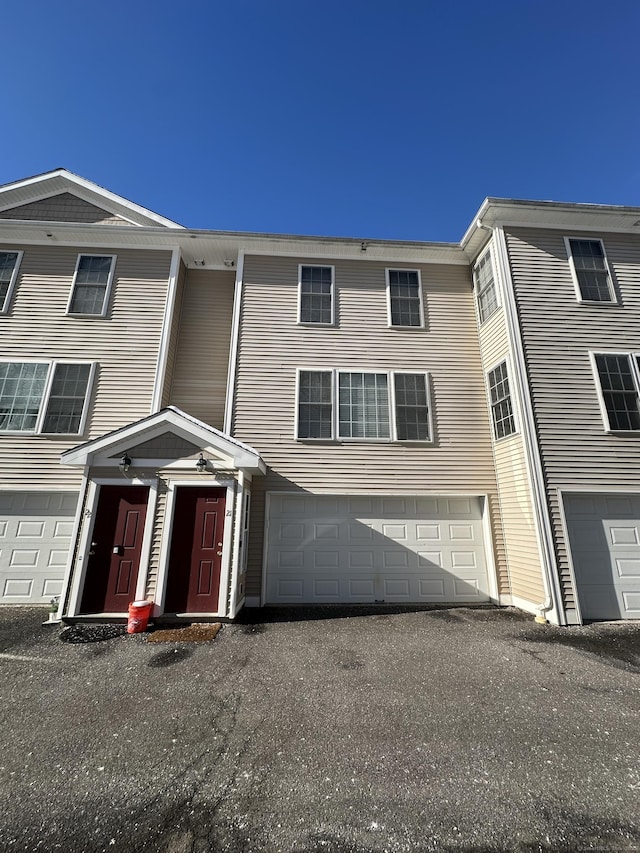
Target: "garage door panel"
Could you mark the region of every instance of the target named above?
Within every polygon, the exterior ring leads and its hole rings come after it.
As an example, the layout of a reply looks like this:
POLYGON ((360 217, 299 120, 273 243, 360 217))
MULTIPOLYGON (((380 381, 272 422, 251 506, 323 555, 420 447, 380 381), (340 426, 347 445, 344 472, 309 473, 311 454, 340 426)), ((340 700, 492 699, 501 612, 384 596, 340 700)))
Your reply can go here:
POLYGON ((570 548, 581 612, 584 619, 640 619, 640 495, 607 495, 565 495, 565 510, 570 548))
POLYGON ((269 603, 371 602, 378 601, 408 602, 488 600, 488 583, 484 552, 482 513, 479 499, 422 498, 418 497, 386 498, 362 496, 283 496, 271 495, 268 532, 266 599, 269 603), (433 516, 426 518, 420 512, 428 508, 433 516), (393 514, 375 516, 375 510, 393 514), (428 548, 431 543, 437 543, 437 549, 428 548))
POLYGON ((60 594, 71 540, 77 495, 70 493, 35 493, 5 492, 0 494, 0 602, 21 604, 48 603, 52 596, 60 594))

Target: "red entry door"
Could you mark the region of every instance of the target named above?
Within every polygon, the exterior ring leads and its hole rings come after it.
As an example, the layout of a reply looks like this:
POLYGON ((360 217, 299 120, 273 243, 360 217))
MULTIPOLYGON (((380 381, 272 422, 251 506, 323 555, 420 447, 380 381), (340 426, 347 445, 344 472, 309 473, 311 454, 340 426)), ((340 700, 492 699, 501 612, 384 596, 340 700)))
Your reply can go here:
POLYGON ((81 613, 126 613, 130 602, 135 600, 149 492, 148 487, 136 486, 106 486, 101 485, 85 580, 81 609, 81 613))
POLYGON ((165 609, 166 613, 218 613, 226 492, 224 488, 178 487, 173 521, 165 609))

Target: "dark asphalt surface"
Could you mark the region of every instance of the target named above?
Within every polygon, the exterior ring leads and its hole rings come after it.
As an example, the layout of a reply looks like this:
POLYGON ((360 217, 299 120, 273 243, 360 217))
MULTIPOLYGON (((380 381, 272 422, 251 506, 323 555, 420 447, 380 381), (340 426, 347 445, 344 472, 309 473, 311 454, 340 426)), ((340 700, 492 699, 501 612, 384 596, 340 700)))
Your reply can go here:
POLYGON ((640 851, 640 624, 622 624, 563 629, 535 625, 531 617, 512 610, 462 609, 374 614, 260 612, 239 625, 224 625, 215 641, 206 644, 158 645, 119 632, 42 626, 45 609, 0 609, 1 732, 0 777, 0 850, 5 851, 155 851, 181 853, 200 851, 294 851, 298 853, 375 853, 403 851, 640 851))

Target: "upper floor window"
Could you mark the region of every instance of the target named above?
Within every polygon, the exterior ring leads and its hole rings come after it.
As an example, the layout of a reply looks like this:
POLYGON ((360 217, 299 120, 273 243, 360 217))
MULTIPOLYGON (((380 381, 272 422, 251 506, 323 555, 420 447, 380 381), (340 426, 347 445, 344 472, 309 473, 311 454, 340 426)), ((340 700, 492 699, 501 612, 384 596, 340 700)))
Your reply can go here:
POLYGON ((427 374, 355 372, 324 370, 312 371, 300 370, 298 381, 297 439, 348 439, 414 441, 430 441, 432 433, 427 374))
POLYGON ((477 304, 480 323, 484 323, 488 318, 492 316, 499 307, 496 282, 492 262, 490 250, 488 250, 477 263, 473 272, 473 277, 477 304))
POLYGON ((334 268, 330 266, 315 266, 299 265, 299 323, 330 325, 334 324, 334 268))
POLYGON ((106 313, 115 264, 116 256, 80 255, 76 267, 68 313, 85 315, 104 316, 106 313))
POLYGON ((17 278, 19 266, 23 253, 22 251, 7 252, 3 251, 0 254, 0 313, 6 312, 9 306, 13 289, 17 278))
POLYGON ((618 353, 614 354, 595 354, 595 360, 599 381, 606 423, 609 430, 632 431, 640 429, 640 355, 628 353, 618 353))
POLYGON ((496 439, 507 437, 516 432, 506 361, 504 361, 488 373, 488 383, 494 435, 496 439))
POLYGON ((616 299, 604 247, 602 241, 598 239, 565 238, 565 242, 576 289, 579 301, 607 303, 615 303, 616 299))
POLYGON ((424 327, 424 320, 420 274, 418 270, 394 269, 387 269, 387 283, 389 310, 389 322, 390 326, 415 327, 424 327))
POLYGON ((79 434, 83 430, 94 365, 88 363, 38 362, 0 362, 0 431, 60 434, 79 434))

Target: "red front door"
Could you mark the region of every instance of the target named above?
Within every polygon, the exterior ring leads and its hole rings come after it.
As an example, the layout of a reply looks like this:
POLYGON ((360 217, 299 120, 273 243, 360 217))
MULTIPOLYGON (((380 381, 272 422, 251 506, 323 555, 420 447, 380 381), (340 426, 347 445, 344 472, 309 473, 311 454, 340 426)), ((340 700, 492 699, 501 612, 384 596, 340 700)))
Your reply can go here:
POLYGON ((172 613, 218 613, 226 494, 226 488, 178 487, 172 530, 172 541, 169 560, 165 612, 172 613))
POLYGON ((148 486, 101 486, 85 580, 81 609, 81 613, 126 613, 130 602, 135 599, 149 492, 148 486))

